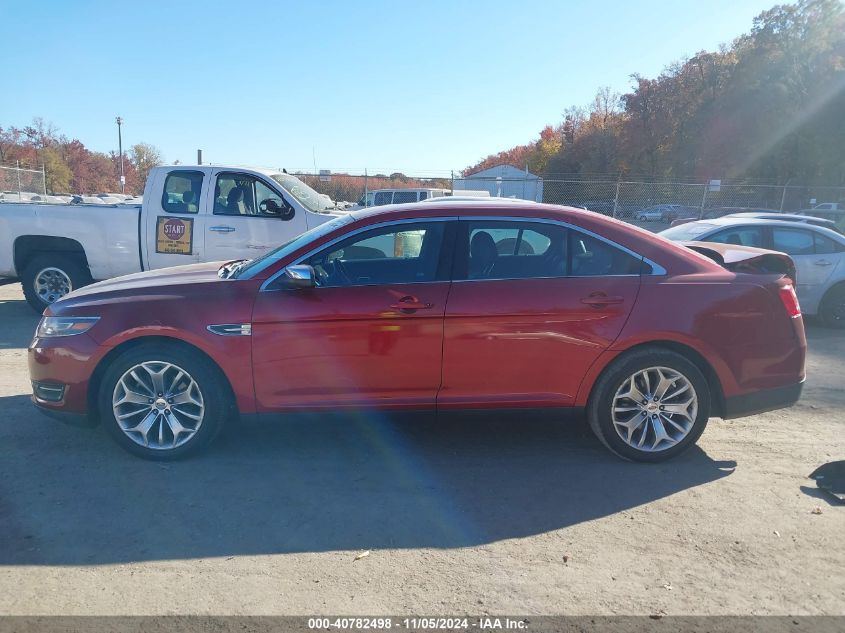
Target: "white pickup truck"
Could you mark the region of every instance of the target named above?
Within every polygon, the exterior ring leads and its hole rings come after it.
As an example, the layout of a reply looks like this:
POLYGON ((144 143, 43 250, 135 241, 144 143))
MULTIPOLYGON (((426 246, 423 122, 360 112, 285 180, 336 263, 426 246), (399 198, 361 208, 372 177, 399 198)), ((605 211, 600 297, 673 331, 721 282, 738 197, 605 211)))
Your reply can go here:
POLYGON ((325 196, 319 194, 292 175, 267 170, 214 166, 178 166, 157 167, 151 171, 146 184, 142 205, 95 205, 0 203, 0 277, 21 279, 27 301, 39 311, 74 289, 92 282, 135 272, 197 262, 253 258, 334 217, 340 210, 325 196))

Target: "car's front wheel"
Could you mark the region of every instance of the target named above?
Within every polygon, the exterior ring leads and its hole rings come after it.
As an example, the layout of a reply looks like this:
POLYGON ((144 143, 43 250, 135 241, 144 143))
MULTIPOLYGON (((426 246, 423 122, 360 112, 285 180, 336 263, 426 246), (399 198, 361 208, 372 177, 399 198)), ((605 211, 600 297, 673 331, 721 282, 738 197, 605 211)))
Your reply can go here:
POLYGON ((153 342, 131 349, 120 355, 106 370, 99 390, 99 411, 102 422, 117 442, 128 451, 147 459, 162 460, 178 459, 203 448, 217 435, 231 409, 227 389, 216 367, 198 352, 153 342))
POLYGON ((710 413, 710 390, 706 379, 695 365, 680 354, 660 348, 643 348, 621 356, 605 371, 595 385, 588 405, 587 414, 592 429, 599 439, 613 452, 625 458, 637 461, 656 462, 671 458, 686 450, 697 441, 706 426, 710 413))

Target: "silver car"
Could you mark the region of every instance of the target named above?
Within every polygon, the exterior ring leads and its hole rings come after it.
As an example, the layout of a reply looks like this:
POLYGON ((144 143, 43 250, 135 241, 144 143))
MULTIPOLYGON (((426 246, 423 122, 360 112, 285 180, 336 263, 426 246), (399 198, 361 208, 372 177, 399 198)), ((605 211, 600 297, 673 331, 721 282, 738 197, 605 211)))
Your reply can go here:
POLYGON ((820 317, 827 326, 845 329, 845 237, 833 230, 804 223, 752 218, 723 217, 718 219, 697 221, 673 227, 658 234, 673 241, 698 241, 758 247, 788 253, 795 263, 797 274, 796 286, 803 313, 820 317))

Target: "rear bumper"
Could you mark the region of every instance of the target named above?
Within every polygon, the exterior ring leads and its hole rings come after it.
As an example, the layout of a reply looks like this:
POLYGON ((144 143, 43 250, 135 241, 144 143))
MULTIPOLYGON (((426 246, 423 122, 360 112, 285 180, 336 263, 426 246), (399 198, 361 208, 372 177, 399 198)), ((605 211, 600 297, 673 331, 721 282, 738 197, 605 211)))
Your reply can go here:
POLYGON ((764 390, 742 395, 725 398, 725 410, 724 419, 732 419, 783 408, 791 406, 799 400, 803 389, 804 381, 798 383, 773 389, 764 390))

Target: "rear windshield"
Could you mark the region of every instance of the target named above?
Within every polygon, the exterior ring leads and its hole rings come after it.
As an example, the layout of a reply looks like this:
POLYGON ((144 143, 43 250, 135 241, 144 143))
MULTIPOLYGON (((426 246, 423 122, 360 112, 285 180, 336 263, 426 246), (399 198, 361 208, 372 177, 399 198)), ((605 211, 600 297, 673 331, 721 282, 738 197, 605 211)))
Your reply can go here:
POLYGON ((659 233, 661 236, 674 241, 689 241, 694 240, 718 226, 714 224, 701 222, 692 222, 667 229, 659 233))

